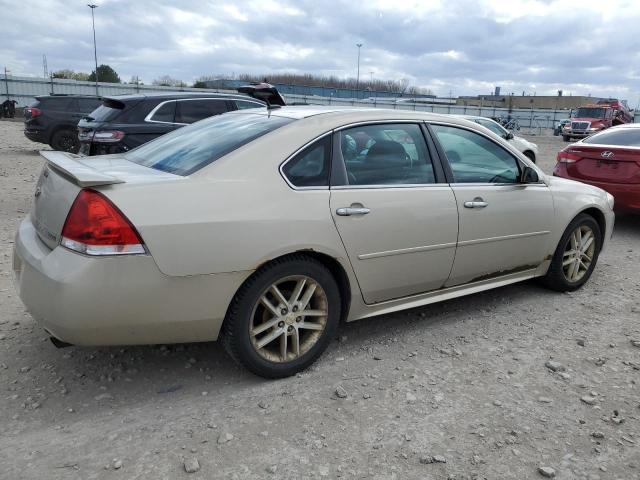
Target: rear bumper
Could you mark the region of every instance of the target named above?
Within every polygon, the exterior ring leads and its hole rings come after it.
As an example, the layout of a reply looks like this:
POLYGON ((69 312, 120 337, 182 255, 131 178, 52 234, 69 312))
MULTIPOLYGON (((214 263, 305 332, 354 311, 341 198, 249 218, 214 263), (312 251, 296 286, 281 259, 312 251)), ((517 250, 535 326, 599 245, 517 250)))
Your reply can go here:
POLYGON ((598 187, 613 195, 615 199, 614 210, 619 211, 627 211, 640 212, 640 184, 625 184, 601 182, 581 179, 569 176, 566 169, 566 164, 558 163, 554 169, 553 175, 577 181, 598 187))
POLYGON ((13 255, 14 282, 19 295, 29 312, 51 335, 65 342, 77 345, 126 345, 209 341, 217 338, 227 307, 236 291, 251 272, 175 277, 166 276, 159 271, 152 257, 148 255, 136 255, 106 258, 95 258, 81 255, 59 246, 51 250, 38 237, 31 221, 27 217, 20 226, 16 238, 13 255))
POLYGON ((29 129, 25 128, 24 133, 24 134, 29 140, 40 143, 48 143, 48 139, 46 138, 45 131, 43 130, 29 129))

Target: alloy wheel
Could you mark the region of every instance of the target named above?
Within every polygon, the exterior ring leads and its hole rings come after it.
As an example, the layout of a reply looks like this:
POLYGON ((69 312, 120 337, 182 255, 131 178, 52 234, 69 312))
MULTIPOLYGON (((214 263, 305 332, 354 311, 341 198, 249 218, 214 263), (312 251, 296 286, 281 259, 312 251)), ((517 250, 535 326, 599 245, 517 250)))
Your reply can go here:
POLYGON ((271 362, 280 363, 293 361, 306 353, 317 343, 326 327, 328 315, 328 303, 327 296, 321 285, 308 276, 298 275, 281 279, 273 283, 261 293, 252 311, 249 333, 252 346, 261 357, 271 362))
POLYGON ((594 257, 596 244, 594 232, 589 226, 581 225, 576 228, 572 233, 564 250, 562 267, 565 278, 570 282, 574 283, 580 281, 588 271, 592 263, 594 257))

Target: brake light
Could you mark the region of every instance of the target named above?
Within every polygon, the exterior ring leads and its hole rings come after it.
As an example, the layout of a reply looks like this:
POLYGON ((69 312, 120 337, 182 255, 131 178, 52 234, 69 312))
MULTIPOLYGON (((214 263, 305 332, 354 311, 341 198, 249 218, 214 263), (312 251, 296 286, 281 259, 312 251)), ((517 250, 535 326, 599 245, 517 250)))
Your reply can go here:
POLYGON ((140 254, 146 253, 142 240, 133 226, 120 210, 108 199, 97 191, 84 189, 78 194, 67 216, 62 232, 61 245, 72 250, 89 255, 107 255, 140 254))
POLYGON ((557 162, 560 163, 575 163, 582 159, 583 158, 577 155, 576 155, 570 151, 561 150, 558 154, 557 157, 557 162))
POLYGON ((121 131, 96 131, 93 136, 93 141, 99 143, 112 143, 120 141, 125 135, 125 133, 121 131))
POLYGON ((30 114, 32 118, 42 115, 42 111, 38 108, 34 107, 28 107, 26 110, 26 112, 30 113, 30 114))

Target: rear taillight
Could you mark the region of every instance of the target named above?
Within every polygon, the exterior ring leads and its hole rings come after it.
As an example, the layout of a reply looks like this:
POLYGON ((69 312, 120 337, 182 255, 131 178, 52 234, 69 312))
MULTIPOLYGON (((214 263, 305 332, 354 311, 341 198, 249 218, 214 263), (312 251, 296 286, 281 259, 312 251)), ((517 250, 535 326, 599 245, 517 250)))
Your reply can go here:
POLYGON ((115 130, 113 131, 98 131, 94 133, 93 138, 93 142, 102 143, 111 143, 118 142, 125 136, 125 132, 115 130))
POLYGON ((117 207, 103 195, 93 190, 84 189, 78 194, 67 216, 62 232, 61 245, 72 250, 89 255, 107 255, 140 254, 146 253, 143 242, 134 227, 117 207))
POLYGON ((575 163, 582 159, 583 158, 569 151, 567 151, 563 150, 558 153, 557 158, 557 162, 560 163, 575 163))
POLYGON ((25 111, 31 115, 31 119, 32 118, 42 115, 42 111, 39 109, 35 107, 30 107, 25 110, 25 111))

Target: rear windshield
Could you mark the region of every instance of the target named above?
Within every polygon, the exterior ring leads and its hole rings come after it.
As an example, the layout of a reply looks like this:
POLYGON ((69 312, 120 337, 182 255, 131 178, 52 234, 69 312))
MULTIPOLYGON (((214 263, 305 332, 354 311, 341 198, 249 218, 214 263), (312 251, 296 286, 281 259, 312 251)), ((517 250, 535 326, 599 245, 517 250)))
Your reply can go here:
POLYGON ((274 116, 250 114, 225 114, 212 117, 179 129, 145 144, 125 154, 125 158, 132 162, 159 170, 179 175, 188 175, 200 169, 227 154, 269 132, 290 123, 292 119, 274 116))
POLYGON ((88 116, 92 121, 104 122, 113 120, 123 112, 125 108, 125 104, 119 101, 105 99, 101 105, 91 112, 88 116))
POLYGON ((583 140, 583 143, 592 144, 628 146, 633 146, 637 147, 640 146, 640 128, 622 128, 616 129, 614 128, 598 133, 583 140))

